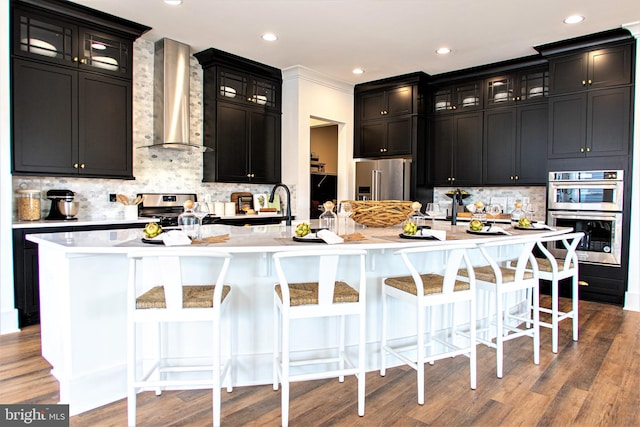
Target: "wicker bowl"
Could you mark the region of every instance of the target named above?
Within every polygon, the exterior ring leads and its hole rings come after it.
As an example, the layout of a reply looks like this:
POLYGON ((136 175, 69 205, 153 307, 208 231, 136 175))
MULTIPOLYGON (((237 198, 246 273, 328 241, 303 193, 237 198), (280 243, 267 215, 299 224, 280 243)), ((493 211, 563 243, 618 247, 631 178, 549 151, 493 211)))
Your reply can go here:
POLYGON ((388 200, 373 201, 371 200, 351 200, 352 208, 352 212, 351 219, 360 224, 370 227, 388 227, 399 224, 405 220, 412 211, 412 201, 388 200))

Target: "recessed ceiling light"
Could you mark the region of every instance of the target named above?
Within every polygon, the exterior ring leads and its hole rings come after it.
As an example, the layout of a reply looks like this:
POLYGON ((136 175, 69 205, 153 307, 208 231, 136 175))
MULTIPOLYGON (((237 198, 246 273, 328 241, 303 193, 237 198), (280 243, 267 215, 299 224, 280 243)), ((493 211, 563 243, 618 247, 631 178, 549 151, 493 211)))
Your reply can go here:
POLYGON ((262 39, 266 41, 274 41, 278 39, 278 38, 275 34, 271 33, 266 33, 262 35, 262 39))
POLYGON ((360 75, 358 74, 363 74, 364 72, 364 70, 360 68, 356 68, 352 70, 352 73, 355 74, 360 75))
POLYGON ((567 24, 574 24, 582 22, 585 19, 584 16, 578 15, 572 15, 565 18, 563 22, 567 24))
POLYGON ((451 49, 446 47, 442 47, 438 49, 437 48, 436 53, 441 55, 448 54, 451 52, 451 49))
POLYGON ((182 2, 182 0, 164 0, 165 3, 169 5, 180 5, 182 2))

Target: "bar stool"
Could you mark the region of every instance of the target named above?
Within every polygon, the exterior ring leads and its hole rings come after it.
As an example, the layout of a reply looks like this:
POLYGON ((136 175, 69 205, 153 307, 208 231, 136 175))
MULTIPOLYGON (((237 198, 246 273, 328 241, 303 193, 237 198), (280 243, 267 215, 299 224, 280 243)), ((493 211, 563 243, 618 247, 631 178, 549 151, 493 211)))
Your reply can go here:
POLYGON ((470 389, 476 389, 476 309, 474 272, 466 251, 476 246, 472 244, 456 244, 445 246, 426 246, 403 249, 394 252, 401 257, 411 275, 407 276, 384 278, 382 286, 382 318, 381 363, 380 375, 386 375, 386 353, 391 354, 417 371, 418 404, 424 405, 424 364, 462 354, 469 356, 470 376, 470 389), (409 303, 415 307, 417 315, 416 334, 415 343, 392 346, 388 344, 387 328, 388 318, 388 298, 393 298, 409 303), (458 302, 467 302, 469 306, 469 337, 462 341, 456 335, 452 317, 448 319, 451 323, 451 333, 443 340, 435 335, 435 307, 441 306, 443 311, 458 302), (429 341, 425 343, 425 308, 431 313, 429 341), (456 275, 463 262, 468 274, 468 279, 465 283, 456 279, 456 275), (434 251, 443 255, 443 260, 434 261, 434 251), (437 266, 435 270, 430 267, 434 262, 437 266), (429 346, 431 351, 426 351, 429 346))
POLYGON ((544 258, 536 257, 539 268, 539 275, 540 279, 551 281, 551 308, 545 307, 539 307, 539 311, 551 314, 551 323, 540 321, 540 325, 552 329, 552 353, 558 353, 559 322, 567 318, 572 318, 572 327, 573 341, 578 341, 579 329, 579 276, 578 272, 579 266, 576 249, 584 235, 582 232, 540 238, 536 245, 544 255, 544 258), (572 309, 567 312, 560 312, 559 307, 559 281, 568 278, 572 278, 572 309), (543 243, 551 244, 567 251, 562 259, 556 259, 543 243))
POLYGON ((222 360, 222 315, 229 303, 230 286, 224 284, 231 257, 228 253, 203 249, 182 248, 178 250, 166 248, 135 250, 129 253, 130 263, 128 300, 128 426, 136 426, 136 393, 145 390, 155 390, 157 396, 165 389, 213 389, 213 426, 220 426, 221 384, 227 377, 226 385, 228 393, 233 390, 230 376, 231 364, 231 339, 230 322, 226 322, 228 327, 225 360, 222 360), (212 337, 199 337, 212 342, 213 352, 202 363, 193 356, 181 358, 170 353, 180 346, 184 338, 169 333, 170 324, 182 322, 210 322, 212 326, 212 337), (138 355, 138 351, 150 346, 144 344, 157 340, 152 360, 138 355), (202 376, 185 376, 180 374, 203 371, 202 376), (154 333, 144 336, 150 325, 154 333), (171 338, 180 338, 181 342, 171 342, 171 338))
MULTIPOLYGON (((489 265, 474 267, 475 277, 478 290, 483 290, 494 297, 493 308, 489 297, 487 306, 488 310, 495 309, 495 344, 492 340, 491 321, 487 322, 488 326, 481 331, 485 333, 485 338, 478 336, 477 341, 496 349, 496 356, 497 378, 503 378, 503 368, 504 342, 513 339, 523 336, 528 336, 532 338, 533 342, 534 364, 539 364, 540 333, 539 328, 539 277, 538 266, 532 251, 536 243, 534 235, 527 237, 501 237, 494 240, 478 244, 478 248, 489 265), (507 261, 499 262, 488 252, 492 249, 497 250, 515 250, 519 254, 507 261), (509 305, 507 298, 510 293, 513 300, 518 297, 518 291, 524 294, 518 303, 509 305), (526 309, 512 314, 511 307, 524 305, 526 309), (530 299, 529 292, 533 297, 533 311, 529 303, 530 299), (524 329, 517 327, 524 322, 524 329), (508 267, 514 261, 515 268, 508 267), (527 269, 527 262, 533 268, 527 269)), ((467 270, 462 269, 457 272, 462 280, 469 280, 467 270)), ((491 313, 485 313, 489 318, 491 313)))
POLYGON ((273 257, 279 282, 274 286, 274 331, 277 331, 274 343, 273 370, 274 370, 273 389, 278 391, 278 383, 282 384, 281 401, 282 425, 287 427, 289 418, 289 390, 291 382, 338 377, 340 382, 344 381, 344 375, 355 375, 358 380, 358 415, 363 416, 365 404, 365 320, 366 297, 365 250, 309 250, 282 252, 275 253, 273 257), (295 356, 291 353, 292 327, 292 320, 334 317, 338 318, 338 346, 322 351, 306 351, 304 356, 295 356), (358 316, 357 338, 358 346, 357 365, 352 362, 345 345, 346 340, 345 319, 347 315, 358 316), (339 274, 343 275, 350 274, 358 284, 357 290, 344 281, 338 279, 339 274))

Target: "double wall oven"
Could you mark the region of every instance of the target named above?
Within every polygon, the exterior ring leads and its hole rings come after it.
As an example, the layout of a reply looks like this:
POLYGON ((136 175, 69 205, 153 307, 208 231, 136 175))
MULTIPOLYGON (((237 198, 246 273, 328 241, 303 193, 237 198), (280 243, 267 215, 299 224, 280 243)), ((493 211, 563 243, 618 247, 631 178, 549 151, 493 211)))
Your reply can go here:
MULTIPOLYGON (((578 258, 582 263, 598 264, 617 267, 621 266, 624 180, 622 170, 609 170, 605 171, 588 171, 550 172, 548 186, 547 222, 550 226, 571 227, 576 231, 583 231, 585 235, 577 249, 578 258)), ((564 256, 564 251, 559 247, 549 248, 556 257, 564 256)))

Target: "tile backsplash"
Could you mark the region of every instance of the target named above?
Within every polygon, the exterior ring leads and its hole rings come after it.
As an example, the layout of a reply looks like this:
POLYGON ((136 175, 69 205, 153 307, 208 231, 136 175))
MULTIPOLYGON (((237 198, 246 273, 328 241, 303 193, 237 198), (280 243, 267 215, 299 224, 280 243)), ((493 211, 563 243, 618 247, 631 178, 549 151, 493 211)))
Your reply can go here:
MULTIPOLYGON (((494 203, 502 205, 504 213, 510 213, 514 208, 515 201, 518 199, 522 200, 524 205, 531 204, 535 207, 534 219, 540 221, 544 221, 546 217, 546 186, 520 186, 516 187, 477 187, 459 188, 468 192, 471 195, 463 201, 465 205, 471 204, 481 200, 487 206, 494 203)), ((434 202, 439 203, 443 210, 446 209, 450 212, 452 199, 445 194, 449 191, 455 190, 457 188, 442 187, 434 188, 434 202)))
MULTIPOLYGON (((64 177, 39 177, 13 176, 13 189, 36 189, 42 192, 43 201, 42 205, 44 218, 48 213, 50 204, 46 199, 46 192, 51 189, 65 189, 73 191, 76 195, 75 200, 80 202, 79 217, 98 219, 118 219, 123 217, 123 206, 118 203, 109 202, 109 193, 120 193, 132 198, 138 193, 170 192, 183 193, 195 193, 200 198, 205 197, 213 201, 229 201, 232 192, 245 191, 256 193, 268 193, 273 185, 210 183, 202 183, 202 153, 191 151, 139 148, 151 144, 153 140, 153 89, 154 43, 140 38, 134 43, 133 98, 133 168, 134 180, 82 178, 64 177)), ((196 59, 192 55, 190 66, 190 112, 191 144, 202 144, 203 113, 202 90, 202 70, 196 59)), ((295 188, 291 188, 292 207, 295 207, 295 188)))

